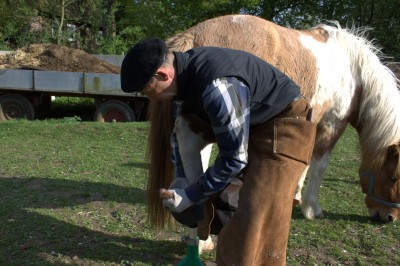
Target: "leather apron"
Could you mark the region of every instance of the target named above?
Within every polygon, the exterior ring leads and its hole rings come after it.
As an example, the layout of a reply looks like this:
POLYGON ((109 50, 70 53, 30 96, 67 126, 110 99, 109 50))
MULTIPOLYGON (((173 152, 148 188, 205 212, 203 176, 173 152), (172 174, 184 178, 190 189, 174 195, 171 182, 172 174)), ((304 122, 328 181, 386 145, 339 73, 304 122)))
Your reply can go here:
POLYGON ((314 144, 316 127, 314 123, 310 122, 311 112, 308 102, 302 97, 290 104, 278 115, 263 124, 250 129, 248 152, 248 165, 243 172, 243 184, 239 194, 238 208, 233 216, 219 233, 217 248, 217 265, 221 266, 226 265, 248 266, 261 265, 286 265, 286 253, 291 219, 293 198, 299 178, 306 168, 310 161, 314 144))

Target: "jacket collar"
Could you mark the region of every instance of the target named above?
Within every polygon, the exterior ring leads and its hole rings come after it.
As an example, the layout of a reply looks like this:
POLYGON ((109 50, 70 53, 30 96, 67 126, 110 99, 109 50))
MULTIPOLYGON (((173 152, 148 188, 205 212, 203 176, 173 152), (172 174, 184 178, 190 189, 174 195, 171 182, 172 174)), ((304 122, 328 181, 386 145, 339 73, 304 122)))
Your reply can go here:
POLYGON ((175 95, 174 100, 182 100, 186 98, 185 91, 186 93, 185 87, 187 83, 187 67, 189 60, 189 56, 187 53, 177 52, 173 52, 175 56, 175 66, 177 77, 177 86, 178 92, 176 96, 175 95))

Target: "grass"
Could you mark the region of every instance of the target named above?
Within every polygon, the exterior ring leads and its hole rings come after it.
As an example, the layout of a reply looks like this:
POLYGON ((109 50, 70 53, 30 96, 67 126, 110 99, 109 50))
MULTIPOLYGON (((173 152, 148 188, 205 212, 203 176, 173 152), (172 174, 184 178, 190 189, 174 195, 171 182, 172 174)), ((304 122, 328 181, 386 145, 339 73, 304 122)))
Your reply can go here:
MULTIPOLYGON (((82 122, 79 118, 63 117, 65 118, 30 121, 9 121, 0 123, 0 224, 0 265, 175 265, 185 254, 185 243, 181 242, 179 231, 157 230, 150 227, 146 220, 146 177, 145 146, 148 126, 147 122, 127 123, 106 123, 82 122)), ((397 223, 386 224, 371 222, 363 202, 364 197, 358 183, 357 171, 359 162, 356 133, 349 128, 335 149, 321 189, 320 200, 326 217, 309 221, 304 219, 299 208, 294 208, 287 257, 287 265, 400 265, 400 255, 396 252, 400 247, 397 223)), ((215 252, 202 255, 203 261, 215 261, 215 252)))

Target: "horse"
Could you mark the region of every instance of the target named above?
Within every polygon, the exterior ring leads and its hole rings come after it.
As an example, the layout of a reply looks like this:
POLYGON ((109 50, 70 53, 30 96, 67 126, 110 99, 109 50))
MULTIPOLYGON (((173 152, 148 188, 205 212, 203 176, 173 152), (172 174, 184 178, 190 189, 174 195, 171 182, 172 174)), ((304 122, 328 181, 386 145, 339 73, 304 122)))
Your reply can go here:
MULTIPOLYGON (((299 30, 286 28, 252 15, 226 15, 202 22, 166 40, 169 49, 176 51, 185 51, 193 47, 206 46, 216 46, 247 51, 263 59, 278 68, 299 85, 303 94, 309 101, 313 110, 312 122, 317 123, 317 135, 310 165, 300 178, 293 201, 298 201, 306 218, 310 219, 323 216, 323 212, 318 202, 319 189, 333 148, 343 133, 347 125, 354 127, 358 135, 361 161, 358 173, 362 191, 366 194, 365 203, 371 218, 386 222, 398 220, 400 204, 400 103, 399 82, 392 72, 383 62, 383 54, 374 44, 365 37, 366 29, 360 28, 343 28, 336 22, 321 24, 306 30, 299 30), (302 190, 306 174, 309 179, 302 196, 302 190)), ((148 118, 150 122, 149 139, 149 160, 148 207, 150 223, 157 226, 170 225, 170 216, 164 209, 158 196, 158 190, 169 185, 173 178, 173 167, 170 161, 171 150, 169 143, 170 134, 174 129, 177 135, 185 171, 190 182, 195 182, 207 166, 213 140, 212 129, 190 116, 179 117, 174 120, 171 114, 171 102, 152 101, 149 107, 148 118)))

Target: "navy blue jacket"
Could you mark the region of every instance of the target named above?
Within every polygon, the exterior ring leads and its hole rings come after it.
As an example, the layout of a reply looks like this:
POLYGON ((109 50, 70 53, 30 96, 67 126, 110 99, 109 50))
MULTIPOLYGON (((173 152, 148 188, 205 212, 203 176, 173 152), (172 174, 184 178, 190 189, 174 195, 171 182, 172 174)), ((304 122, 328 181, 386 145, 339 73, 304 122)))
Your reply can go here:
POLYGON ((214 47, 201 47, 191 49, 184 53, 180 52, 174 52, 176 59, 176 65, 178 77, 178 95, 176 99, 183 100, 183 113, 193 113, 199 115, 203 120, 208 121, 208 117, 202 106, 202 94, 207 85, 217 78, 234 76, 248 85, 251 97, 250 102, 250 125, 256 125, 264 123, 280 112, 290 103, 301 95, 299 87, 288 77, 272 65, 253 55, 243 51, 214 47))

